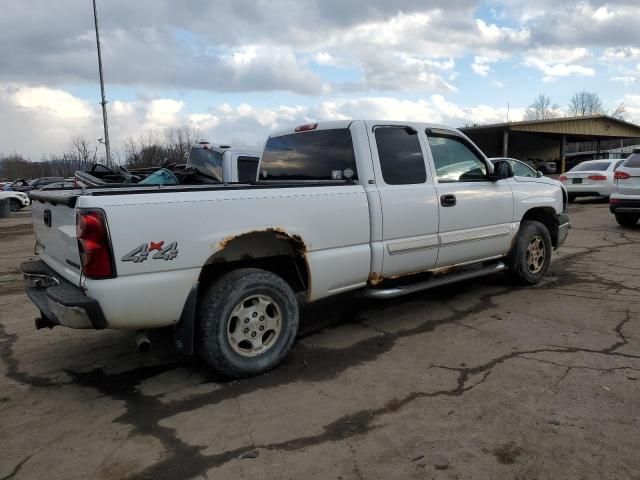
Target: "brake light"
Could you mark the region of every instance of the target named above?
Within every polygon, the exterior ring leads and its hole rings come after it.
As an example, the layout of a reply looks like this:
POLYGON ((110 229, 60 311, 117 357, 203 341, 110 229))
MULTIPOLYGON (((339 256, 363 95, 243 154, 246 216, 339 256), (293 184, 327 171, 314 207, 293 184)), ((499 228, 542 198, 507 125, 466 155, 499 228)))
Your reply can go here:
POLYGON ((111 250, 109 234, 104 213, 100 210, 88 210, 79 212, 76 219, 76 230, 82 268, 82 272, 86 277, 94 279, 111 278, 115 276, 115 272, 113 258, 111 250))
POLYGON ((314 123, 312 124, 308 124, 297 126, 294 131, 297 133, 297 132, 301 132, 313 130, 317 129, 318 123, 314 123))
POLYGON ((587 178, 594 181, 606 181, 607 179, 607 177, 603 175, 591 175, 587 177, 587 178))
POLYGON ((621 171, 617 171, 615 172, 614 173, 614 179, 617 180, 625 180, 630 178, 632 176, 626 172, 621 171))
POLYGON ((567 180, 567 176, 565 175, 560 175, 559 177, 559 181, 563 182, 567 180))
POLYGON ((610 205, 615 205, 621 203, 620 199, 614 198, 610 198, 610 202, 609 200, 610 205))

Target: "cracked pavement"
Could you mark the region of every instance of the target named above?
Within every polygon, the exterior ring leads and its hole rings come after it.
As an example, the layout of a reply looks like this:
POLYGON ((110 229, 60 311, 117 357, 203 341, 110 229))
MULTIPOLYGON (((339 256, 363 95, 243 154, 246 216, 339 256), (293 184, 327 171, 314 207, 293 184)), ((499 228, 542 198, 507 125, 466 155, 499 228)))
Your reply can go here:
POLYGON ((514 288, 500 274, 386 302, 362 301, 346 295, 308 308, 302 313, 300 338, 282 365, 267 375, 237 382, 218 383, 200 362, 173 354, 167 334, 155 333, 151 355, 136 353, 133 333, 78 331, 59 328, 36 332, 32 320, 38 314, 22 292, 19 263, 31 257, 34 242, 27 211, 0 223, 0 480, 12 478, 182 479, 191 478, 297 478, 340 479, 401 478, 640 479, 640 303, 640 227, 625 230, 616 224, 604 201, 580 201, 569 207, 573 227, 566 244, 556 253, 546 280, 534 288, 514 288))

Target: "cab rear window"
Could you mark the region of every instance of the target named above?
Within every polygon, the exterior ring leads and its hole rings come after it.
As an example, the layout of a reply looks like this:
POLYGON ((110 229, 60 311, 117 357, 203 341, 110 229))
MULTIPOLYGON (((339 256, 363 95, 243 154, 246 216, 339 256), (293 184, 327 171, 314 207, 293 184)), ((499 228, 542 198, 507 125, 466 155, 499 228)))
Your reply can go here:
POLYGON ((330 129, 298 133, 271 138, 267 141, 260 166, 259 180, 288 181, 328 181, 357 180, 357 173, 351 133, 349 129, 330 129))

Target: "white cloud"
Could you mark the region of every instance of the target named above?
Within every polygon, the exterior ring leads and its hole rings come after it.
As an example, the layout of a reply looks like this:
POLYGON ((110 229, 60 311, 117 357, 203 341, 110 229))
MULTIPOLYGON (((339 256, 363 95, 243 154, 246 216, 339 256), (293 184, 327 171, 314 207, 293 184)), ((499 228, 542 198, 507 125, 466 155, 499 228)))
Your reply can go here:
POLYGON ((636 60, 640 59, 640 48, 632 47, 612 47, 604 50, 603 54, 601 58, 603 61, 612 62, 624 62, 636 60))
MULTIPOLYGON (((270 132, 289 126, 317 121, 356 118, 367 118, 397 120, 409 120, 460 126, 468 124, 501 122, 506 120, 506 108, 496 108, 486 105, 462 106, 449 101, 442 95, 432 95, 420 100, 403 100, 386 96, 376 96, 357 98, 338 97, 307 106, 297 105, 284 105, 268 108, 247 104, 231 105, 224 103, 201 111, 189 112, 182 101, 170 98, 160 98, 127 102, 113 102, 109 107, 112 148, 115 152, 122 151, 123 141, 129 137, 136 138, 146 132, 160 131, 164 128, 188 125, 202 131, 202 137, 212 141, 259 145, 270 132)), ((13 94, 22 87, 0 87, 0 117, 18 120, 0 131, 0 145, 35 158, 43 154, 63 152, 72 136, 83 135, 91 141, 102 136, 101 112, 99 106, 88 108, 88 116, 74 117, 60 117, 46 105, 39 107, 33 101, 28 109, 24 107, 24 98, 13 94), (22 126, 29 125, 29 130, 22 126)), ((67 92, 61 91, 61 97, 72 104, 79 100, 67 92)), ((523 109, 511 109, 511 119, 521 118, 523 109)))
POLYGON ((148 128, 159 128, 173 126, 179 121, 179 114, 182 110, 184 106, 184 102, 171 99, 155 99, 150 102, 145 117, 145 126, 148 128))
POLYGON ((629 76, 616 76, 611 78, 612 81, 624 84, 625 86, 629 86, 639 81, 637 77, 627 75, 629 76))
POLYGON ((10 94, 13 102, 16 107, 30 110, 44 110, 57 117, 65 119, 69 119, 86 118, 92 114, 92 109, 86 101, 77 98, 62 90, 43 87, 31 87, 23 86, 6 89, 5 92, 13 90, 10 94))
POLYGON ((524 65, 529 67, 538 69, 544 74, 543 81, 547 82, 552 81, 560 77, 564 77, 576 75, 583 76, 592 76, 596 73, 593 68, 584 66, 583 63, 589 60, 591 56, 589 52, 586 48, 538 48, 527 52, 524 56, 523 61, 524 65))

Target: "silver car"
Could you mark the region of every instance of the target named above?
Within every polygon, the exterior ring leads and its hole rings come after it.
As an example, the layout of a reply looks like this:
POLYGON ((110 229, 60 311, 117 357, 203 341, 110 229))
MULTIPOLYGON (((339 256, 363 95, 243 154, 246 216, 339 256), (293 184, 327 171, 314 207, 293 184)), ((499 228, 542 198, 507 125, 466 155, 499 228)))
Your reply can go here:
POLYGON ((610 198, 609 208, 620 225, 630 227, 636 225, 640 217, 640 149, 628 157, 616 170, 614 175, 615 189, 610 198))
POLYGON ((578 197, 597 196, 609 198, 615 189, 614 178, 614 172, 617 168, 625 160, 613 159, 601 159, 582 162, 564 174, 560 175, 559 180, 567 188, 570 203, 578 197))

